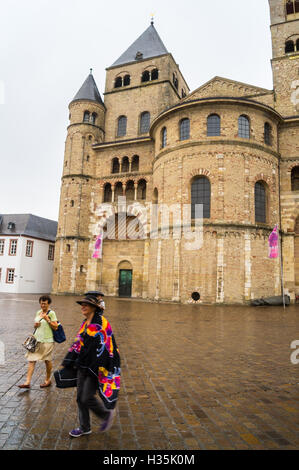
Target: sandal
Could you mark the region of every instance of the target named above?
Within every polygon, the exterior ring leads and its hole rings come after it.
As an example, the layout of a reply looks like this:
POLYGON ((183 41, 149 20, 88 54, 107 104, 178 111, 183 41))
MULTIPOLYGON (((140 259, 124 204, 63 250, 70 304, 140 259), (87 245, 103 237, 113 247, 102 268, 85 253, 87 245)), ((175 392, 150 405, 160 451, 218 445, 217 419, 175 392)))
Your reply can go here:
POLYGON ((45 382, 39 386, 41 387, 39 388, 45 388, 51 386, 51 381, 47 382, 49 383, 45 382))
POLYGON ((31 388, 30 387, 30 383, 29 385, 25 384, 18 385, 18 387, 22 389, 24 388, 27 389, 31 388))

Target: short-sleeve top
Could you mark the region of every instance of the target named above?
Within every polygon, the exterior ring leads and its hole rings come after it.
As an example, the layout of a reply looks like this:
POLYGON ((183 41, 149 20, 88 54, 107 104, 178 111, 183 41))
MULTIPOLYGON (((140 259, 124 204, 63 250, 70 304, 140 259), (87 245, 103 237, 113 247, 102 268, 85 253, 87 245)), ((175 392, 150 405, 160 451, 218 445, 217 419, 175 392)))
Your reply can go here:
MULTIPOLYGON (((35 322, 40 322, 40 326, 35 331, 34 335, 37 341, 43 343, 47 343, 54 342, 53 333, 53 331, 46 320, 40 318, 40 314, 43 310, 39 310, 36 314, 35 318, 35 322)), ((49 318, 53 321, 57 321, 56 313, 52 310, 48 313, 49 318)))

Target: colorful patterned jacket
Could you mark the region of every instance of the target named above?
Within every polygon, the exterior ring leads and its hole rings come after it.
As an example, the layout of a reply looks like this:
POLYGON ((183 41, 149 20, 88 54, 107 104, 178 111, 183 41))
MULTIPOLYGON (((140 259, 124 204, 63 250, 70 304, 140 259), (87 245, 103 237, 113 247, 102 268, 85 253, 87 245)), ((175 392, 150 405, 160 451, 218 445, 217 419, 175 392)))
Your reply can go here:
POLYGON ((107 409, 113 409, 116 404, 120 387, 120 377, 121 373, 119 353, 110 323, 102 316, 100 312, 96 311, 89 326, 85 320, 82 324, 75 340, 64 359, 62 365, 66 367, 84 368, 98 380, 99 393, 107 409))

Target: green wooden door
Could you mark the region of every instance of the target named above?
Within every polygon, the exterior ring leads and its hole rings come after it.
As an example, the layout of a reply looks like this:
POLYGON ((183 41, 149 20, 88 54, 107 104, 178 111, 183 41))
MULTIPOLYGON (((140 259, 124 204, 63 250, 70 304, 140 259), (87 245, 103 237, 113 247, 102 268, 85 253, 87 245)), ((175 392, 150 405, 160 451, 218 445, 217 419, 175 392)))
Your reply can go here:
POLYGON ((119 297, 131 297, 132 289, 132 270, 121 269, 119 272, 119 297))

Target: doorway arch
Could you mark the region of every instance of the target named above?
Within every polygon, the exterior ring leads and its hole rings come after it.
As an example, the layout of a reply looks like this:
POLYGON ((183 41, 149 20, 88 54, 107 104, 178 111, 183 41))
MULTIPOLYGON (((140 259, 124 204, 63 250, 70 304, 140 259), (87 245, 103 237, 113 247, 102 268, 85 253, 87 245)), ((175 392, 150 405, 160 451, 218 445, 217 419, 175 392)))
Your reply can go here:
POLYGON ((118 296, 121 297, 131 297, 132 295, 133 270, 132 264, 129 261, 125 260, 121 262, 120 262, 118 266, 117 272, 118 280, 118 296))

